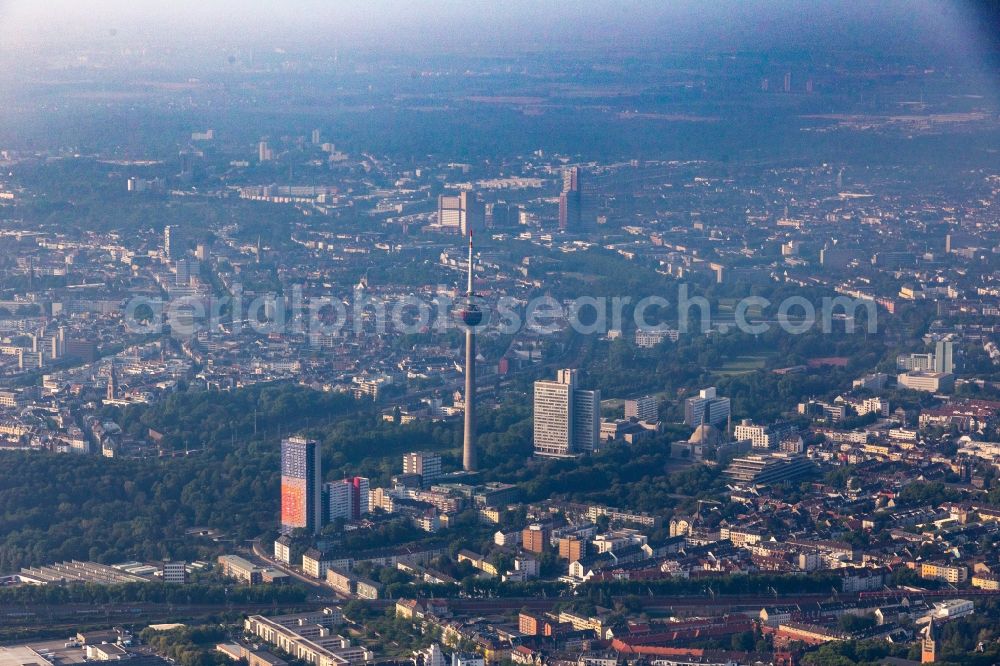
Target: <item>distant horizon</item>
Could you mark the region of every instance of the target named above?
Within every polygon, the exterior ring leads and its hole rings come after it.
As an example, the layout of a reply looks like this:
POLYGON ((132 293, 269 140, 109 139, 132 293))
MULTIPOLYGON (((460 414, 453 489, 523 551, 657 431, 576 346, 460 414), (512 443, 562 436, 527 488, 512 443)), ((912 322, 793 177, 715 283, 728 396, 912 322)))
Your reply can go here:
POLYGON ((766 50, 818 52, 865 49, 871 56, 918 55, 973 58, 995 50, 997 42, 988 20, 996 15, 997 3, 943 2, 893 0, 865 6, 843 1, 815 3, 799 0, 699 3, 689 1, 658 3, 635 0, 613 3, 582 0, 539 3, 515 0, 498 9, 493 3, 431 0, 401 4, 383 0, 329 3, 312 0, 231 2, 128 3, 123 0, 101 0, 85 3, 12 0, 0 3, 0 24, 8 35, 0 52, 27 58, 53 58, 75 49, 162 48, 194 48, 210 50, 259 49, 304 53, 409 53, 429 55, 469 52, 502 55, 517 51, 570 52, 582 49, 611 50, 766 50))

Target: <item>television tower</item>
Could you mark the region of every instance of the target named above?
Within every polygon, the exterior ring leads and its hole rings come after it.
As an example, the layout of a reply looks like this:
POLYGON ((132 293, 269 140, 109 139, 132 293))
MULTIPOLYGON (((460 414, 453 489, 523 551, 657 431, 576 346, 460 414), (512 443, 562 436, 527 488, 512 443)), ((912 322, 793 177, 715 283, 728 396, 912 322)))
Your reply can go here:
POLYGON ((473 240, 470 232, 468 250, 468 272, 466 298, 458 314, 466 328, 465 386, 464 403, 463 470, 474 472, 477 468, 477 452, 475 446, 475 413, 476 379, 475 363, 476 355, 476 340, 475 327, 481 323, 483 315, 481 309, 474 303, 473 278, 473 240))

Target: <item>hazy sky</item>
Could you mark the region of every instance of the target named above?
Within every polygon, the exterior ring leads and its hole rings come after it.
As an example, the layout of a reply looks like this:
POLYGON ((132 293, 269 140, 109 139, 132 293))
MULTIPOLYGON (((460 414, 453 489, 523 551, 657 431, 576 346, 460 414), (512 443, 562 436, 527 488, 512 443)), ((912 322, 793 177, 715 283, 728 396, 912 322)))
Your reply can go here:
POLYGON ((1 49, 23 56, 57 56, 68 48, 147 45, 155 46, 278 47, 289 50, 350 49, 427 52, 456 50, 513 51, 523 48, 560 50, 582 46, 600 49, 603 43, 619 47, 820 48, 967 51, 978 53, 995 29, 976 19, 969 3, 919 0, 893 0, 824 2, 820 0, 689 0, 675 1, 506 0, 502 2, 475 0, 177 0, 0 0, 0 27, 4 36, 1 49))

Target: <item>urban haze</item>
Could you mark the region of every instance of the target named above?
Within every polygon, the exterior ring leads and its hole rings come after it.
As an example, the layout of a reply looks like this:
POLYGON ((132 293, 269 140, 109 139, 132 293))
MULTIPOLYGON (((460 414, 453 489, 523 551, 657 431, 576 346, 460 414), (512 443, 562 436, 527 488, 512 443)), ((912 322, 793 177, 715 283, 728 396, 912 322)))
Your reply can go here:
POLYGON ((158 2, 0 2, 0 666, 61 666, 116 660, 131 666, 750 666, 1000 663, 1000 12, 997 2, 678 1, 236 0, 158 2))

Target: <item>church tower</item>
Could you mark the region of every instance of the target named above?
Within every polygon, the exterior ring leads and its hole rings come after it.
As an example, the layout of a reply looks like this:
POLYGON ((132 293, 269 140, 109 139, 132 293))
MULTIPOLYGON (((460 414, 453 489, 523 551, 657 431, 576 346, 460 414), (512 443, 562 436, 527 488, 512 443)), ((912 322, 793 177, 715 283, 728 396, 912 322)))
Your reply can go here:
POLYGON ((927 626, 924 630, 921 642, 921 663, 932 663, 936 661, 937 644, 934 635, 934 627, 933 618, 931 618, 927 626))

